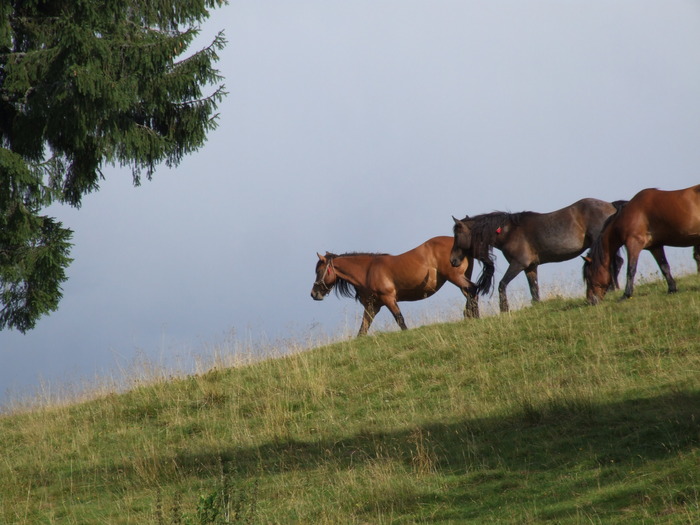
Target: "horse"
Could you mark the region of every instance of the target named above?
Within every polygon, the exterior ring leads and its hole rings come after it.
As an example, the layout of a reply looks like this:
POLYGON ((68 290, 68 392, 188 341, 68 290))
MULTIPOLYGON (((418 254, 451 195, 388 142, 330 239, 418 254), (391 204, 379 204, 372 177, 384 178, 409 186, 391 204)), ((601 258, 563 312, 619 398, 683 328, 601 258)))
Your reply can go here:
POLYGON ((448 281, 460 288, 467 300, 464 312, 464 318, 479 317, 476 287, 470 280, 473 269, 471 256, 467 256, 460 264, 453 267, 449 261, 452 237, 440 236, 428 240, 416 248, 399 255, 368 253, 347 253, 338 255, 328 252, 324 255, 318 255, 315 271, 316 278, 311 291, 311 297, 315 300, 323 300, 334 287, 338 296, 354 298, 364 306, 364 312, 358 336, 366 335, 374 318, 383 305, 391 311, 400 329, 406 330, 407 326, 397 303, 403 301, 416 301, 432 296, 448 281))
MULTIPOLYGON (((562 209, 548 213, 526 212, 510 213, 498 211, 459 220, 453 217, 455 223, 453 228, 454 238, 450 259, 452 266, 458 266, 468 252, 484 265, 477 284, 477 293, 483 295, 489 292, 493 286, 494 265, 492 248, 496 247, 502 252, 509 265, 498 286, 500 312, 507 312, 509 308, 506 287, 520 272, 525 271, 533 303, 540 301, 537 268, 540 264, 570 260, 584 252, 600 234, 605 220, 623 206, 625 201, 608 202, 591 198, 584 198, 562 209)), ((617 265, 622 265, 619 257, 617 265)))
POLYGON ((694 246, 694 256, 700 267, 698 248, 700 241, 700 184, 682 190, 666 191, 650 188, 640 191, 620 210, 607 222, 600 236, 593 245, 584 260, 583 274, 586 285, 586 299, 591 304, 596 304, 603 299, 610 282, 611 263, 610 254, 614 253, 624 245, 627 252, 627 280, 623 298, 628 299, 633 295, 634 280, 639 254, 644 248, 650 252, 656 261, 667 283, 669 294, 677 291, 664 250, 664 246, 684 247, 694 246))

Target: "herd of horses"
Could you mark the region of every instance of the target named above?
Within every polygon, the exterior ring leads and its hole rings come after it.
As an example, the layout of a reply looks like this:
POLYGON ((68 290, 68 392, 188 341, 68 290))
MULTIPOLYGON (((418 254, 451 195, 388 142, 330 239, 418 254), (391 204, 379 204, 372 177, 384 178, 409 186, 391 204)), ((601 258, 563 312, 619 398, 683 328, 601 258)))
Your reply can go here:
POLYGON ((315 270, 316 277, 311 293, 313 299, 322 301, 334 288, 338 295, 354 298, 363 305, 364 311, 358 337, 366 334, 375 316, 384 305, 390 310, 401 329, 408 329, 397 302, 420 300, 431 296, 448 281, 458 287, 466 298, 464 318, 479 318, 478 296, 492 292, 495 269, 493 247, 502 252, 509 265, 498 286, 500 312, 508 312, 507 285, 521 272, 525 272, 533 302, 540 301, 537 268, 540 264, 570 260, 589 250, 584 257, 583 272, 588 304, 600 303, 608 290, 618 288, 618 275, 624 263, 619 251, 624 247, 627 255, 626 284, 623 298, 631 298, 639 254, 646 249, 653 255, 668 285, 669 294, 677 290, 663 247, 694 247, 693 254, 700 274, 700 184, 682 190, 666 191, 651 188, 640 191, 631 200, 608 202, 591 198, 582 199, 562 209, 548 213, 524 212, 515 213, 495 212, 454 220, 453 236, 433 237, 414 249, 399 255, 369 253, 319 254, 315 270), (482 271, 475 283, 472 279, 474 260, 481 262, 482 271))

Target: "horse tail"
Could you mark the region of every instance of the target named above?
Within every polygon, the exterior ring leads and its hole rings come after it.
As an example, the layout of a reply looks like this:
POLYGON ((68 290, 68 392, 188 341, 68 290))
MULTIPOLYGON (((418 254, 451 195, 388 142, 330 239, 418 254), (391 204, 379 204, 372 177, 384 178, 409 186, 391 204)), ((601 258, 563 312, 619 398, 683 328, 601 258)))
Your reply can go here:
POLYGON ((495 265, 493 260, 493 256, 490 252, 486 257, 480 257, 479 260, 482 265, 482 271, 476 283, 476 290, 477 294, 484 295, 491 292, 493 288, 494 282, 493 278, 495 273, 495 265))

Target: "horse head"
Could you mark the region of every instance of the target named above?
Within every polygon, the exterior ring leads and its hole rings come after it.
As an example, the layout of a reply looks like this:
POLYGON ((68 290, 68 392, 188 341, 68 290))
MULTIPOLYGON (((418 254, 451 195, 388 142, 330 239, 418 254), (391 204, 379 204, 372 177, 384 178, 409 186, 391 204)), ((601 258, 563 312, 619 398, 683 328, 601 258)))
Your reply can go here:
MULTIPOLYGON (((459 266, 464 258, 468 255, 470 255, 481 262, 483 267, 482 271, 476 283, 476 291, 478 294, 485 295, 491 291, 493 287, 493 278, 495 271, 494 259, 492 254, 491 247, 488 243, 481 243, 475 242, 473 231, 474 219, 467 216, 463 219, 459 220, 453 217, 455 224, 453 229, 454 235, 454 240, 452 249, 450 255, 450 261, 453 267, 459 266)), ((501 234, 501 228, 499 225, 497 234, 501 234)))
POLYGON ((472 241, 471 228, 468 222, 469 217, 468 216, 461 220, 457 219, 453 215, 453 219, 455 224, 453 228, 454 236, 454 240, 450 255, 451 266, 456 267, 460 266, 465 257, 471 252, 472 246, 472 241))
POLYGON ((319 261, 317 262, 315 271, 316 275, 316 279, 312 287, 311 296, 314 300, 322 300, 329 294, 336 282, 337 276, 333 266, 333 260, 337 255, 327 252, 325 255, 317 254, 319 261))
POLYGON ((603 299, 607 291, 611 287, 612 277, 608 267, 603 264, 590 251, 587 255, 581 257, 584 261, 583 270, 583 278, 586 285, 586 299, 589 304, 596 305, 603 299))

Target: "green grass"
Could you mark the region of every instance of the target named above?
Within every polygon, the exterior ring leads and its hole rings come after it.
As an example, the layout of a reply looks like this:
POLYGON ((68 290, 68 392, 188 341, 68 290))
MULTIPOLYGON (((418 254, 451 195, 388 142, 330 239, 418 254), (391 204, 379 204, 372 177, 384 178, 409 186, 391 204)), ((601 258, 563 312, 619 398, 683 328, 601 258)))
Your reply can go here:
POLYGON ((680 293, 667 295, 661 282, 639 286, 633 299, 619 303, 614 293, 597 307, 586 307, 581 299, 555 299, 512 313, 478 320, 431 325, 403 332, 385 333, 230 369, 216 369, 201 375, 149 384, 124 393, 66 406, 55 405, 0 417, 0 523, 133 524, 206 523, 203 510, 229 506, 229 523, 700 523, 700 276, 679 278, 680 293))

